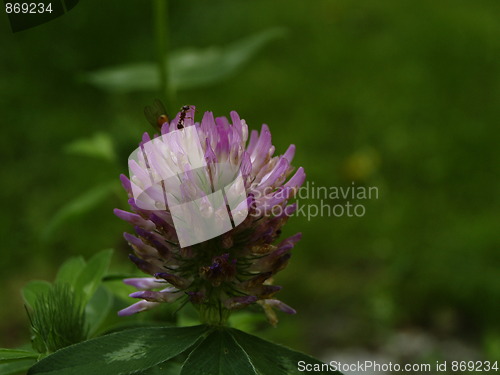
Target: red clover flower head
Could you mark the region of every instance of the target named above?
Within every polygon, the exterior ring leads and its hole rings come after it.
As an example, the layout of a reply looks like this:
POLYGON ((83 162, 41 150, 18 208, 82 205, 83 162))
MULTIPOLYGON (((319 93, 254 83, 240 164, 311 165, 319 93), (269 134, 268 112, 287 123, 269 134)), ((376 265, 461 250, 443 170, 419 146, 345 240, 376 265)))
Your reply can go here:
POLYGON ((300 233, 278 242, 282 227, 298 206, 288 203, 306 179, 303 168, 294 169, 291 164, 296 148, 292 144, 283 155, 275 156, 269 128, 263 124, 260 133, 253 130, 248 138, 248 126, 235 111, 231 112, 231 124, 226 117, 215 118, 211 112, 206 112, 200 122, 194 122, 195 107, 186 105, 170 123, 166 121, 161 127, 161 134, 151 138, 145 133, 139 147, 129 158, 130 179, 122 174, 121 181, 129 196, 131 212, 115 209, 115 215, 135 226, 135 235, 125 233, 125 238, 135 252, 130 257, 137 267, 151 277, 124 279, 125 283, 136 287, 138 291, 129 296, 141 300, 120 311, 119 315, 129 315, 149 309, 163 302, 171 302, 182 299, 188 300, 198 308, 203 321, 214 324, 222 324, 232 311, 254 304, 262 306, 272 324, 277 321, 273 308, 293 314, 295 310, 273 297, 282 288, 272 284, 274 274, 285 268, 291 255, 290 251, 301 237, 300 233))

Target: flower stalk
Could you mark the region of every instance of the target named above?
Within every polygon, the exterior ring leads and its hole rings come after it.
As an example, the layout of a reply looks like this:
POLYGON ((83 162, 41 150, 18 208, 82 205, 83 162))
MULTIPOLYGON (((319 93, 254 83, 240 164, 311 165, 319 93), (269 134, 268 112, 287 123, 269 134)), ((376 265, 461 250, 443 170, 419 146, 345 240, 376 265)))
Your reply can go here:
POLYGON ((157 53, 158 69, 160 85, 160 92, 164 97, 168 107, 173 105, 174 93, 171 86, 168 68, 169 64, 169 37, 168 20, 169 16, 168 11, 168 0, 153 0, 153 4, 155 35, 157 53))

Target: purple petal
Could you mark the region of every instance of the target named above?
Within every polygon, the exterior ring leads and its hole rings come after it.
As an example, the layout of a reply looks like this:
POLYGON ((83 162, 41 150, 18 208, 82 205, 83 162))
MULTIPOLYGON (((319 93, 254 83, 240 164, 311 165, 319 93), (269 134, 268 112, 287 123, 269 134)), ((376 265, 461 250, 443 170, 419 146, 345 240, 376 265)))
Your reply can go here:
POLYGON ((205 158, 205 159, 207 162, 208 163, 217 163, 217 157, 213 150, 212 149, 209 139, 207 137, 206 141, 205 158))
POLYGON ((248 152, 244 151, 242 154, 241 158, 240 171, 242 175, 242 176, 246 177, 247 176, 251 173, 252 169, 252 164, 250 159, 250 155, 248 152))
POLYGON ((235 128, 238 133, 240 138, 242 139, 243 137, 243 124, 242 126, 241 120, 238 113, 235 111, 231 111, 230 114, 231 120, 234 128, 235 128))
POLYGON ((257 275, 241 283, 240 286, 244 289, 252 288, 261 284, 272 276, 272 272, 265 272, 257 275))
POLYGON ((166 283, 158 281, 156 278, 128 278, 123 280, 124 284, 130 285, 138 289, 146 290, 151 289, 158 288, 162 288, 166 285, 164 284, 166 283))
POLYGON ((272 145, 271 137, 271 133, 267 125, 263 124, 262 126, 260 135, 254 150, 251 155, 251 158, 254 169, 254 172, 258 171, 263 165, 267 158, 271 156, 274 149, 272 145))
POLYGON ((273 295, 282 289, 282 287, 277 285, 262 285, 259 289, 258 294, 263 298, 269 297, 273 295))
POLYGON ((160 272, 163 270, 161 268, 135 256, 136 255, 130 254, 129 255, 129 259, 141 270, 146 273, 153 275, 156 273, 160 272))
POLYGON ((164 135, 168 133, 170 129, 170 125, 169 122, 166 122, 162 124, 161 129, 161 135, 164 135))
POLYGON ((135 251, 139 256, 144 257, 149 260, 151 258, 153 259, 158 257, 158 250, 153 247, 146 244, 140 239, 128 233, 124 233, 124 237, 125 239, 135 251))
POLYGON ((288 314, 296 314, 296 310, 295 310, 281 301, 280 300, 272 299, 265 299, 263 302, 272 307, 277 308, 282 311, 288 314))
POLYGON ((284 185, 285 188, 290 187, 296 188, 301 186, 305 180, 306 174, 305 176, 304 170, 301 166, 296 172, 292 178, 284 185))
POLYGON ((296 188, 292 187, 285 187, 277 191, 270 197, 265 197, 257 200, 257 205, 263 208, 266 213, 271 212, 272 208, 280 204, 289 199, 293 194, 296 188))
POLYGON ((230 146, 228 137, 227 124, 227 119, 224 117, 217 117, 216 120, 217 126, 217 130, 219 138, 217 145, 215 149, 215 153, 219 156, 219 161, 225 160, 230 151, 230 146))
POLYGON ((154 232, 147 231, 142 228, 136 226, 134 229, 139 236, 144 239, 155 248, 161 257, 166 260, 170 257, 171 251, 169 248, 168 244, 164 241, 162 237, 154 232))
POLYGON ((293 204, 286 206, 285 210, 284 211, 284 215, 287 216, 291 216, 296 210, 298 206, 297 203, 293 203, 293 204))
POLYGON ((282 157, 278 162, 274 168, 265 178, 259 185, 259 189, 260 187, 262 189, 268 187, 266 186, 277 185, 275 183, 285 174, 289 166, 289 162, 286 158, 282 157))
POLYGON ((142 144, 147 143, 151 141, 151 139, 150 135, 146 132, 144 132, 142 136, 142 144))
POLYGON ((186 279, 176 275, 169 273, 162 272, 158 272, 153 275, 157 278, 161 278, 165 280, 174 286, 180 289, 183 289, 188 287, 191 283, 186 279))
POLYGON ((146 300, 150 302, 172 302, 177 299, 183 295, 183 293, 160 292, 156 291, 140 291, 129 294, 129 296, 133 298, 138 298, 146 300))
POLYGON ((241 296, 237 297, 234 297, 229 299, 224 302, 224 304, 227 308, 231 310, 241 308, 256 302, 257 301, 257 297, 253 296, 241 296))
POLYGON ((123 174, 120 174, 120 180, 124 189, 130 194, 132 193, 132 190, 131 183, 127 176, 123 174))
POLYGON ((144 300, 136 303, 126 308, 119 311, 118 314, 120 316, 129 316, 139 312, 145 311, 150 309, 160 304, 156 302, 149 302, 144 300))
POLYGON ((285 158, 291 163, 294 157, 296 148, 294 144, 291 144, 283 156, 285 158))
POLYGON ((114 209, 114 214, 121 219, 130 223, 136 226, 138 226, 147 230, 153 230, 156 228, 155 224, 151 221, 150 220, 146 220, 139 215, 126 211, 119 209, 114 209))
POLYGON ((250 154, 252 154, 257 144, 259 137, 258 138, 259 134, 258 131, 254 130, 252 130, 250 134, 250 139, 247 148, 247 152, 250 154))
POLYGON ((302 233, 299 232, 292 236, 287 238, 282 241, 277 245, 278 247, 279 248, 288 244, 291 244, 293 248, 293 246, 302 238, 302 233))
POLYGON ((214 116, 212 112, 206 111, 208 112, 205 112, 200 125, 201 130, 206 134, 210 134, 215 127, 216 125, 214 116))

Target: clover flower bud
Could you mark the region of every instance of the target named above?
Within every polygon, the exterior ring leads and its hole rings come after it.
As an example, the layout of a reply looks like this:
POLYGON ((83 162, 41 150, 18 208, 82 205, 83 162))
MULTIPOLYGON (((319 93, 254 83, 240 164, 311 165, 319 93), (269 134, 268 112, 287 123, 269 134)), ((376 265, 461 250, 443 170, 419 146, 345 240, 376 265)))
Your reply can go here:
POLYGON ((282 288, 272 284, 272 277, 287 265, 293 248, 301 236, 300 232, 276 244, 283 226, 298 206, 289 202, 306 179, 303 167, 295 170, 291 164, 295 153, 295 146, 291 145, 283 155, 275 155, 268 126, 263 124, 260 133, 254 130, 249 133, 247 123, 235 112, 231 112, 230 121, 224 117, 215 118, 211 112, 206 112, 200 122, 194 122, 195 106, 188 106, 172 120, 162 125, 160 134, 152 138, 146 133, 129 160, 130 178, 119 176, 128 195, 131 212, 115 209, 115 215, 134 226, 135 235, 126 233, 124 237, 135 252, 129 257, 139 269, 151 277, 124 279, 125 283, 140 290, 130 295, 140 301, 120 311, 119 315, 128 315, 147 310, 165 302, 189 301, 199 310, 203 321, 222 325, 232 311, 258 303, 263 308, 272 324, 277 322, 274 307, 286 313, 296 313, 293 309, 273 297, 282 288))

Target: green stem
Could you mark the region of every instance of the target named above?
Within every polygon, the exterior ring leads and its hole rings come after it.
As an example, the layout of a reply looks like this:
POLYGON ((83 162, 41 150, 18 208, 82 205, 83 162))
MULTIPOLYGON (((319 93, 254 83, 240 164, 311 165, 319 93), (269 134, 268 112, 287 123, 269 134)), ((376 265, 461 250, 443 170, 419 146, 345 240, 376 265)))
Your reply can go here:
POLYGON ((154 0, 155 34, 157 53, 159 77, 160 81, 160 89, 166 103, 167 108, 173 106, 174 94, 170 83, 170 79, 168 70, 169 58, 169 43, 168 20, 168 0, 154 0))
POLYGON ((202 323, 214 326, 221 326, 226 325, 230 314, 230 311, 224 308, 219 304, 219 306, 203 305, 199 308, 200 319, 202 323))

